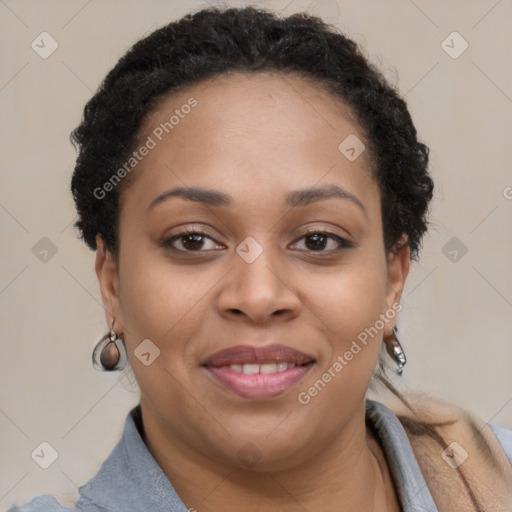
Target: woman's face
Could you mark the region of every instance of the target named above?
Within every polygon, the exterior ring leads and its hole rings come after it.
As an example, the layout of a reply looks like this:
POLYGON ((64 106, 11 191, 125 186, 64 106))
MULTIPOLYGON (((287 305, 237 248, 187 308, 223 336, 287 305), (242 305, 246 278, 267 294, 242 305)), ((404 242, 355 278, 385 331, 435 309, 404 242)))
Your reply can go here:
POLYGON ((363 133, 348 117, 346 107, 320 87, 287 76, 236 74, 215 79, 166 98, 146 122, 138 141, 150 149, 132 172, 133 181, 123 192, 119 224, 120 244, 118 267, 100 246, 96 265, 106 309, 115 314, 117 330, 124 334, 128 355, 140 388, 146 434, 164 437, 199 458, 206 457, 228 464, 266 470, 293 467, 318 455, 342 435, 348 439, 364 427, 364 396, 375 368, 383 336, 391 332, 410 257, 406 246, 391 256, 384 251, 379 188, 371 176, 368 152, 362 150, 363 133))

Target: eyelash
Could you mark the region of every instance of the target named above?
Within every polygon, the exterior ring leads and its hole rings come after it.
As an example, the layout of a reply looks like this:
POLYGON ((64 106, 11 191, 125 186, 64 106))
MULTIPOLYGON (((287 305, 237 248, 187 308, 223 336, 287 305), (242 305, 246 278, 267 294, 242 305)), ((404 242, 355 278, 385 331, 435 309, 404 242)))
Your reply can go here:
MULTIPOLYGON (((294 242, 294 245, 298 241, 313 235, 322 235, 327 237, 336 241, 339 246, 335 249, 314 251, 316 250, 299 250, 302 252, 322 253, 331 254, 344 249, 354 248, 354 244, 353 244, 344 238, 331 232, 319 229, 311 229, 306 232, 294 242)), ((199 230, 193 228, 189 228, 163 241, 162 246, 178 252, 195 253, 208 252, 217 250, 218 249, 204 250, 196 250, 198 251, 183 249, 177 249, 172 244, 177 240, 193 235, 198 235, 209 239, 217 243, 214 239, 207 234, 199 230)))

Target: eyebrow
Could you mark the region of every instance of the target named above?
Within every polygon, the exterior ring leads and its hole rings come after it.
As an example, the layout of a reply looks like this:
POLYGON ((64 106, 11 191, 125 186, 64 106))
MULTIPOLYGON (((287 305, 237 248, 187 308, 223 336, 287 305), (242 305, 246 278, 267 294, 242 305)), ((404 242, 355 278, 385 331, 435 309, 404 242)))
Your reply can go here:
MULTIPOLYGON (((288 193, 285 198, 285 203, 291 207, 296 207, 305 206, 315 202, 332 198, 347 199, 356 205, 367 215, 366 209, 362 202, 353 194, 338 186, 332 184, 323 186, 297 190, 288 193)), ((198 187, 174 187, 164 192, 155 198, 148 207, 148 211, 157 205, 173 197, 179 197, 188 200, 202 203, 211 206, 231 206, 234 202, 232 197, 227 194, 216 190, 198 187)))

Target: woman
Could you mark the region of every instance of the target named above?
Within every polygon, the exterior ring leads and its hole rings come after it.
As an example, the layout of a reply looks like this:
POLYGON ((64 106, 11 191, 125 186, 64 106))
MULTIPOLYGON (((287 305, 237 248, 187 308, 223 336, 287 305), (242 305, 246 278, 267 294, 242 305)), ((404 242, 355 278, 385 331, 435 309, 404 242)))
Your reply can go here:
MULTIPOLYGON (((73 510, 94 511, 257 511, 481 511, 512 510, 512 432, 482 422, 442 402, 400 395, 384 375, 386 351, 401 374, 406 360, 395 329, 410 260, 418 257, 433 187, 428 171, 428 148, 418 141, 406 104, 361 54, 354 43, 318 19, 301 14, 281 19, 267 12, 248 9, 204 10, 163 27, 136 44, 119 62, 86 107, 82 123, 72 135, 80 151, 71 184, 83 239, 96 253, 96 269, 110 332, 100 341, 94 355, 95 364, 106 370, 121 369, 127 357, 141 391, 140 405, 129 413, 122 438, 97 475, 83 488, 73 510), (385 383, 400 399, 391 408, 365 398, 372 379, 385 383)), ((52 497, 43 495, 19 510, 67 511, 52 497)))

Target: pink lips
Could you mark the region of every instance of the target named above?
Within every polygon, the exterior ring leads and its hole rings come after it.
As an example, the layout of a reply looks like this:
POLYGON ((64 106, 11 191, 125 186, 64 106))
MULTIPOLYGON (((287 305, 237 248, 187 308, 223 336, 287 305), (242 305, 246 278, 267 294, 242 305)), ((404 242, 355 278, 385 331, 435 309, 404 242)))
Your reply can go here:
POLYGON ((220 385, 244 398, 268 398, 280 395, 292 387, 303 378, 313 365, 314 359, 304 353, 283 345, 273 345, 261 347, 248 346, 244 345, 234 347, 220 351, 206 359, 203 366, 215 380, 220 385))

